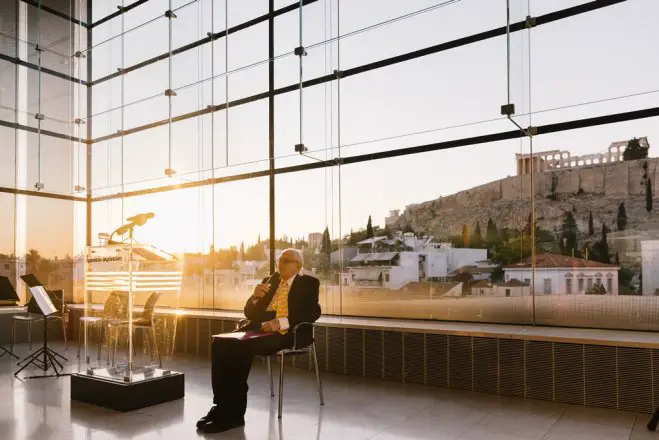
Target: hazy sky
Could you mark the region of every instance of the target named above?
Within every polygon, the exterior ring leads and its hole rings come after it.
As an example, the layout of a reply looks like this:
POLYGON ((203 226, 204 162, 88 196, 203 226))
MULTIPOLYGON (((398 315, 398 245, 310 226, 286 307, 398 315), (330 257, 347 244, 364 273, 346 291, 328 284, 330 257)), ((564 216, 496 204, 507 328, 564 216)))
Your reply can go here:
MULTIPOLYGON (((336 157, 339 131, 342 157, 513 129, 511 122, 498 120, 500 105, 506 103, 506 38, 500 37, 341 80, 339 130, 337 83, 315 86, 304 90, 304 142, 318 159, 336 157), (356 145, 352 144, 432 130, 428 133, 356 145)), ((651 18, 659 16, 659 3, 653 0, 629 0, 624 3, 526 31, 511 35, 511 98, 519 114, 534 111, 533 119, 518 115, 520 125, 543 124, 656 106, 659 102, 658 92, 575 107, 566 107, 659 89, 659 64, 653 48, 659 33, 651 18)), ((329 227, 333 237, 339 235, 339 207, 342 233, 365 226, 369 213, 381 225, 389 210, 436 198, 517 173, 513 154, 530 150, 528 141, 517 140, 344 166, 340 170, 341 194, 338 170, 317 170, 277 176, 277 234, 297 237, 329 227)), ((268 148, 267 99, 228 110, 228 158, 226 154, 226 114, 221 112, 172 125, 172 166, 180 176, 167 180, 169 132, 167 126, 124 137, 123 172, 124 191, 208 178, 214 155, 215 177, 266 169, 268 148)), ((152 210, 157 217, 140 231, 139 238, 172 251, 199 251, 211 245, 214 225, 216 248, 268 236, 268 180, 262 178, 219 185, 214 190, 208 187, 123 200, 99 203, 94 204, 94 233, 112 231, 127 216, 152 210)), ((317 77, 338 68, 345 69, 504 25, 505 0, 464 0, 341 40, 339 53, 337 42, 310 49, 304 60, 304 79, 317 77)), ((121 77, 94 87, 94 138, 167 117, 168 62, 163 61, 123 76, 123 104, 142 101, 127 107, 121 117, 122 91, 121 77)), ((153 22, 126 34, 123 46, 120 38, 105 41, 122 32, 120 18, 95 28, 94 78, 167 51, 167 0, 153 0, 125 15, 125 31, 154 18, 153 22)), ((172 63, 172 88, 196 84, 178 91, 172 103, 176 115, 226 101, 225 79, 206 80, 225 71, 225 42, 221 41, 175 56, 172 63)), ((656 120, 640 121, 536 137, 533 150, 569 150, 573 155, 605 152, 611 142, 648 135, 651 144, 659 142, 656 120)), ((437 1, 352 0, 340 2, 340 35, 441 2, 437 1)), ((172 36, 174 48, 224 29, 224 1, 219 1, 199 0, 179 9, 172 36)), ((299 138, 299 96, 296 92, 276 97, 276 166, 314 162, 306 157, 290 157, 299 138)), ((96 195, 121 192, 121 139, 94 145, 93 187, 96 195)), ((267 22, 229 37, 229 70, 267 59, 267 22)), ((303 9, 305 47, 337 36, 337 0, 321 0, 303 9)), ((267 90, 266 63, 229 75, 230 101, 267 90)), ((511 14, 514 21, 586 2, 582 1, 511 0, 511 14)), ((276 19, 276 55, 289 53, 299 44, 297 11, 276 19)), ((229 27, 266 12, 266 0, 229 0, 229 27)), ((277 88, 297 82, 298 60, 290 55, 277 60, 275 70, 277 88)), ((101 0, 94 4, 95 20, 114 11, 117 2, 101 0)), ((48 238, 50 245, 70 249, 70 235, 62 240, 48 238)), ((73 177, 56 188, 72 186, 73 177)), ((279 0, 277 8, 290 3, 279 0)), ((176 0, 173 7, 188 3, 176 0)))

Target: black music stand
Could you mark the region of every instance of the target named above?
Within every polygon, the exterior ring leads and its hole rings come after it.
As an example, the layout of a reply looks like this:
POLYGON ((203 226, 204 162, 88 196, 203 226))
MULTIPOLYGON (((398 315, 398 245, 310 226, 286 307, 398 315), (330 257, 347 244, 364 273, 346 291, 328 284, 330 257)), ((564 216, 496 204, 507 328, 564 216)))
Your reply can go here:
MULTIPOLYGON (((15 304, 19 302, 20 300, 17 294, 8 278, 0 275, 0 301, 12 302, 15 304)), ((5 355, 19 359, 14 353, 4 347, 0 345, 0 359, 5 355)))
POLYGON ((44 330, 43 347, 28 356, 17 364, 22 367, 14 374, 16 376, 29 365, 33 365, 40 369, 45 373, 51 368, 55 371, 54 375, 47 374, 35 376, 30 376, 25 378, 34 378, 57 377, 62 376, 63 365, 59 362, 58 357, 65 361, 69 360, 48 347, 47 328, 47 317, 59 312, 53 303, 44 287, 33 274, 28 274, 20 277, 27 283, 35 301, 44 317, 44 330))

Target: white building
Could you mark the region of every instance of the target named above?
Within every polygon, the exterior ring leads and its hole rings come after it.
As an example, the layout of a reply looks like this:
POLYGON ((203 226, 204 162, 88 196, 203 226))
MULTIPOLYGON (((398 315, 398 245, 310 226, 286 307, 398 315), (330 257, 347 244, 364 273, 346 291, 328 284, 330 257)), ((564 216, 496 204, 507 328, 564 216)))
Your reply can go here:
POLYGON ((522 282, 516 279, 511 279, 503 284, 494 285, 485 280, 480 280, 471 284, 471 295, 474 296, 509 297, 518 297, 530 295, 530 285, 522 282))
POLYGON ((659 240, 643 240, 641 244, 642 274, 642 295, 654 295, 659 288, 659 240))
POLYGON ((385 236, 371 238, 358 243, 361 252, 351 259, 348 281, 351 287, 368 288, 382 288, 392 290, 400 289, 409 283, 431 279, 445 278, 452 272, 463 266, 472 265, 487 258, 487 249, 461 249, 453 248, 450 243, 435 243, 432 237, 416 237, 412 233, 398 235, 392 239, 385 236))
POLYGON ((385 227, 393 227, 400 217, 400 212, 399 208, 394 210, 390 210, 389 216, 385 217, 385 227))
MULTIPOLYGON (((534 286, 535 294, 584 294, 597 286, 602 286, 605 290, 607 295, 618 295, 618 276, 619 266, 555 254, 545 253, 536 256, 535 280, 534 286)), ((532 276, 531 263, 529 259, 520 263, 504 266, 505 280, 507 282, 514 279, 519 280, 526 284, 531 284, 532 276)))
POLYGON ((314 250, 319 249, 321 248, 323 239, 323 233, 315 232, 308 234, 308 242, 310 249, 314 250))
POLYGON ((26 264, 24 260, 8 259, 0 260, 0 276, 3 276, 9 278, 12 284, 16 281, 17 274, 26 274, 26 264))

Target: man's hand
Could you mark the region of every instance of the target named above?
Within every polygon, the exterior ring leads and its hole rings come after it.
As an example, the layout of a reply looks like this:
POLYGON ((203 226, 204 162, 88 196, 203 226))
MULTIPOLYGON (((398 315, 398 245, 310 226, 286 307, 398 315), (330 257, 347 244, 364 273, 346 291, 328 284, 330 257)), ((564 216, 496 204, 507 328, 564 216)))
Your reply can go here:
POLYGON ((261 326, 260 330, 263 332, 275 332, 279 330, 280 330, 280 323, 278 319, 272 319, 274 320, 267 321, 262 323, 261 326))
POLYGON ((255 288, 252 297, 252 302, 255 303, 260 299, 264 297, 266 293, 270 290, 271 285, 269 284, 258 284, 255 288))

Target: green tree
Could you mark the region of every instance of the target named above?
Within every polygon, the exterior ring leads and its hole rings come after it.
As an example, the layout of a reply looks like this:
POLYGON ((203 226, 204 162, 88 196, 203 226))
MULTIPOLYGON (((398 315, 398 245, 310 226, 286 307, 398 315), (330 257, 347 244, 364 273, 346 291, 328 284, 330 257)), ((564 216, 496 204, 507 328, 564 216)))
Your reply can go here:
POLYGON ((262 261, 266 260, 266 256, 264 248, 261 244, 257 244, 249 247, 248 248, 245 253, 245 259, 249 261, 262 261))
POLYGON ((588 226, 588 235, 592 237, 594 234, 594 227, 593 220, 592 211, 589 211, 588 226))
POLYGON ((624 202, 623 202, 619 204, 617 216, 616 218, 617 228, 619 230, 624 230, 627 224, 627 217, 624 202))
POLYGON ((477 222, 471 237, 471 246, 475 248, 480 248, 482 245, 482 238, 480 224, 477 220, 477 222))
POLYGON ((321 245, 321 253, 325 255, 325 256, 329 256, 331 252, 331 241, 329 232, 328 227, 326 227, 323 233, 323 237, 321 245))
POLYGON ((608 229, 604 223, 602 226, 602 231, 600 240, 594 244, 592 250, 591 259, 602 263, 609 264, 611 263, 609 249, 607 234, 608 233, 608 229))
POLYGON ((374 237, 374 233, 373 229, 371 216, 369 215, 367 224, 366 231, 367 238, 372 238, 374 237))
POLYGON ((465 223, 463 226, 462 233, 462 237, 463 245, 466 249, 467 248, 470 246, 470 242, 469 231, 468 227, 465 223))
POLYGON ((489 217, 486 232, 486 241, 488 246, 493 246, 499 241, 499 237, 497 228, 496 224, 492 218, 489 217))
POLYGON ((577 242, 578 234, 578 228, 572 211, 566 211, 564 214, 561 230, 559 248, 563 255, 572 256, 573 252, 575 256, 581 255, 580 254, 577 242))
POLYGON ((632 138, 634 139, 629 140, 627 145, 623 153, 623 160, 626 161, 644 159, 648 157, 648 148, 641 146, 639 140, 636 138, 632 138))
POLYGON ((553 173, 552 172, 551 179, 551 184, 550 195, 546 197, 551 200, 557 200, 557 192, 556 194, 558 182, 558 178, 557 174, 553 173))
POLYGON ((646 186, 645 190, 646 196, 646 211, 651 212, 653 208, 653 196, 652 185, 650 179, 646 179, 646 186))
POLYGON ((242 241, 240 247, 240 258, 243 259, 244 259, 245 253, 244 241, 242 241))

